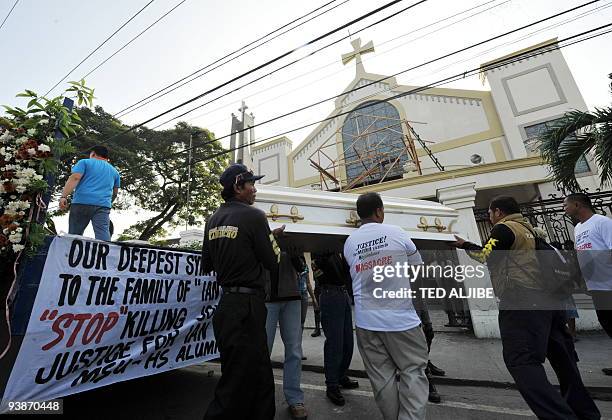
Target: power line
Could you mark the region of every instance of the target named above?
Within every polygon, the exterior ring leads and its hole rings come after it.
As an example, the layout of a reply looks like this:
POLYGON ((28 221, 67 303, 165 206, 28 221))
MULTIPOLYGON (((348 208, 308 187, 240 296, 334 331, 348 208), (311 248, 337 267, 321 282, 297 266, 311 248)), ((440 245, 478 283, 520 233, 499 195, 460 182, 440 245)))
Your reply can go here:
MULTIPOLYGON (((302 57, 288 63, 276 69, 246 83, 209 101, 197 106, 154 127, 151 129, 155 129, 172 121, 182 117, 204 106, 216 101, 237 91, 245 87, 255 83, 295 64, 326 49, 331 46, 341 42, 365 30, 377 25, 390 19, 428 0, 422 0, 393 13, 354 32, 319 48, 302 57)), ((163 115, 176 109, 176 107, 171 110, 159 115, 163 115)))
MULTIPOLYGON (((497 45, 497 46, 490 48, 468 58, 459 60, 427 73, 427 76, 431 76, 432 74, 436 74, 446 69, 454 66, 458 64, 464 63, 485 55, 502 47, 512 45, 529 38, 539 33, 547 31, 554 28, 562 26, 568 23, 577 21, 577 20, 592 14, 606 9, 612 7, 612 2, 599 6, 575 16, 573 16, 563 21, 552 24, 540 29, 531 32, 511 41, 497 45)), ((424 76, 418 76, 418 77, 408 80, 409 83, 424 76)))
MULTIPOLYGON (((171 108, 143 122, 131 127, 127 132, 143 126, 148 123, 195 101, 232 83, 272 64, 288 56, 301 49, 313 44, 338 32, 354 24, 386 9, 404 0, 392 0, 392 1, 342 25, 317 37, 298 47, 288 51, 253 68, 225 82, 171 108)), ((420 0, 405 9, 414 7, 427 1, 428 0, 420 0)))
MULTIPOLYGON (((256 43, 304 18, 337 1, 338 0, 332 0, 317 8, 287 23, 259 38, 246 44, 226 55, 206 65, 186 76, 164 87, 142 99, 129 106, 124 108, 113 115, 115 117, 122 117, 143 106, 166 95, 167 94, 196 79, 195 78, 188 81, 175 88, 168 91, 157 97, 152 98, 165 90, 169 89, 202 71, 203 71, 248 47, 256 43), (144 102, 144 105, 136 106, 144 102)), ((258 45, 255 46, 223 63, 196 77, 200 77, 246 54, 251 51, 264 45, 292 30, 297 28, 324 14, 325 14, 346 3, 351 0, 346 0, 341 3, 275 36, 258 45)))
MULTIPOLYGON (((337 98, 368 87, 405 73, 430 64, 490 42, 504 37, 536 25, 582 8, 599 1, 600 0, 594 0, 552 15, 503 33, 443 55, 425 62, 398 72, 394 74, 380 78, 337 95, 326 98, 305 106, 256 124, 249 128, 255 128, 324 103, 337 98)), ((169 154, 165 159, 187 152, 188 148, 180 151, 169 154)), ((197 148, 221 139, 227 138, 231 135, 227 135, 195 147, 197 148)), ((137 168, 145 165, 141 165, 134 167, 137 168)), ((202 103, 199 107, 206 105, 202 103)), ((187 112, 192 112, 195 108, 187 112)))
MULTIPOLYGON (((483 71, 487 71, 501 67, 530 57, 535 56, 594 38, 612 32, 612 29, 585 38, 580 40, 575 39, 601 30, 612 26, 611 23, 550 43, 542 46, 532 48, 526 51, 517 53, 509 57, 500 59, 495 61, 484 68, 481 66, 450 76, 429 84, 403 92, 385 99, 386 101, 406 96, 469 77, 476 75, 483 71), (572 40, 576 40, 563 46, 558 44, 572 40)), ((326 118, 310 123, 301 126, 266 138, 251 142, 245 145, 229 149, 223 151, 192 162, 193 164, 208 160, 239 149, 257 144, 331 120, 350 113, 361 108, 361 106, 353 109, 335 114, 326 118)), ((231 136, 229 134, 211 141, 206 142, 193 148, 201 147, 231 136)), ((127 171, 136 169, 140 167, 150 165, 150 162, 130 168, 127 171)), ((168 156, 161 160, 166 160, 172 156, 168 156)))
POLYGON ((80 79, 84 79, 86 78, 124 49, 158 23, 180 6, 188 0, 182 0, 167 12, 138 34, 116 51, 87 73, 80 79))
POLYGON ((46 96, 52 91, 61 83, 75 70, 79 67, 90 57, 104 45, 135 18, 142 12, 151 4, 155 1, 151 0, 135 14, 131 17, 116 30, 99 45, 82 60, 74 67, 64 76, 50 89, 42 96, 46 96))
MULTIPOLYGON (((595 38, 612 32, 612 28, 597 34, 592 34, 603 29, 611 27, 612 22, 583 32, 545 45, 532 48, 526 51, 520 52, 508 57, 497 60, 485 67, 480 66, 442 79, 432 83, 403 92, 385 99, 390 100, 417 93, 458 80, 464 79, 478 74, 483 71, 488 71, 505 66, 532 57, 548 52, 556 50, 595 38), (573 40, 575 40, 564 45, 559 44, 573 40), (581 39, 575 39, 580 37, 584 37, 581 39)), ((281 133, 240 146, 222 151, 198 160, 192 161, 192 164, 200 163, 237 150, 257 144, 313 126, 336 118, 340 116, 346 115, 361 108, 359 107, 345 112, 339 113, 321 120, 306 124, 281 133)), ((203 143, 200 147, 230 136, 230 134, 210 142, 203 143)), ((134 185, 139 182, 146 182, 141 179, 130 185, 134 185)), ((130 169, 134 169, 144 165, 140 165, 130 169)))
POLYGON ((0 25, 0 29, 2 29, 2 28, 16 6, 18 4, 19 0, 16 0, 15 2, 4 19, 0 25))
MULTIPOLYGON (((502 67, 512 63, 555 50, 559 50, 563 48, 601 36, 612 33, 612 29, 596 34, 562 45, 554 45, 574 39, 612 26, 612 23, 601 26, 557 41, 553 43, 542 46, 523 52, 517 54, 507 58, 498 60, 483 69, 481 66, 454 75, 424 86, 386 98, 386 100, 390 100, 413 94, 439 86, 479 74, 482 71, 487 71, 502 67), (549 50, 541 51, 549 47, 549 50), (526 54, 533 53, 530 55, 526 54)), ((194 160, 192 164, 206 161, 225 154, 288 134, 341 116, 346 115, 361 108, 358 108, 338 114, 331 117, 277 134, 273 136, 230 149, 225 150, 202 159, 194 160)))
MULTIPOLYGON (((533 48, 523 52, 520 52, 509 57, 497 60, 483 68, 481 66, 444 78, 432 83, 403 92, 385 99, 390 100, 418 93, 432 88, 477 75, 483 71, 487 71, 506 66, 513 63, 548 52, 556 50, 595 38, 612 32, 612 29, 596 34, 593 33, 603 29, 611 27, 611 23, 556 41, 549 44, 533 48), (558 45, 571 40, 575 40, 564 45, 558 45), (580 37, 585 37, 581 39, 575 39, 580 37), (584 35, 594 34, 589 36, 584 35)), ((203 162, 243 148, 251 146, 325 122, 350 113, 362 108, 358 107, 348 111, 342 112, 318 121, 312 122, 275 135, 216 153, 200 159, 194 160, 192 164, 203 162)), ((216 141, 229 137, 228 135, 215 140, 216 141)), ((213 141, 203 143, 200 147, 210 143, 213 141)), ((145 182, 145 180, 138 180, 138 182, 145 182)))
MULTIPOLYGON (((432 83, 409 90, 385 99, 386 101, 414 94, 459 80, 474 76, 479 74, 483 71, 488 71, 506 66, 515 62, 521 61, 527 58, 534 57, 549 52, 560 49, 611 33, 612 33, 612 28, 594 35, 594 33, 603 29, 611 27, 612 23, 609 23, 551 43, 546 45, 535 47, 526 51, 520 52, 508 57, 497 60, 485 67, 479 66, 457 74, 444 78, 432 83), (575 40, 564 45, 560 44, 571 40, 575 40), (584 37, 581 39, 575 39, 580 37, 584 37)), ((235 147, 197 160, 192 161, 192 164, 200 163, 231 152, 277 138, 281 136, 332 120, 340 116, 346 115, 361 108, 354 109, 333 115, 324 119, 309 123, 266 138, 254 141, 244 145, 235 147)), ((227 135, 222 137, 193 148, 200 147, 229 137, 231 135, 227 135)), ((139 165, 130 169, 135 169, 144 165, 139 165)), ((137 182, 145 182, 145 180, 137 180, 137 182)))
MULTIPOLYGON (((263 75, 257 78, 214 99, 197 106, 152 128, 155 129, 172 121, 182 117, 193 111, 211 103, 221 98, 237 91, 244 87, 256 82, 303 59, 302 58, 263 75)), ((540 23, 600 1, 601 0, 591 0, 593 1, 580 5, 525 26, 482 42, 483 43, 489 42, 498 38, 540 23)), ((421 67, 432 62, 441 60, 455 54, 475 47, 481 45, 481 42, 468 47, 454 52, 418 66, 414 68, 421 67)), ((354 89, 357 90, 385 80, 403 73, 402 71, 391 76, 379 79, 375 82, 367 84, 363 86, 354 89)), ((342 39, 327 45, 311 53, 310 55, 314 54, 342 40, 342 39)), ((368 28, 373 25, 370 25, 355 32, 358 33, 368 28)), ((334 99, 342 95, 337 95, 326 100, 334 99)), ((319 105, 321 101, 308 107, 319 105)), ((382 22, 380 21, 374 23, 376 24, 382 22)), ((382 20, 389 19, 388 17, 382 20)), ((256 124, 255 127, 260 124, 256 124)), ((344 38, 345 40, 348 36, 344 38)))
MULTIPOLYGON (((377 58, 401 47, 447 28, 510 2, 511 0, 505 0, 488 8, 477 12, 442 27, 436 29, 418 37, 410 39, 409 41, 373 55, 377 58)), ((431 23, 420 27, 411 31, 383 42, 377 45, 378 48, 400 38, 438 24, 444 21, 497 1, 498 0, 491 0, 486 2, 431 23)), ((336 59, 327 64, 279 83, 246 96, 242 99, 247 99, 282 86, 290 82, 315 73, 337 63, 336 59)), ((251 108, 267 104, 277 99, 295 92, 311 85, 309 83, 286 92, 271 99, 252 105, 251 108)), ((232 102, 188 119, 187 121, 193 121, 196 119, 235 105, 235 101, 232 102)), ((330 77, 345 71, 345 68, 326 75, 316 80, 322 80, 330 77)), ((367 57, 361 57, 363 62, 369 61, 367 57)), ((212 125, 222 122, 222 119, 211 124, 212 125)), ((153 128, 160 127, 160 125, 153 128)))
MULTIPOLYGON (((326 33, 317 37, 301 46, 288 51, 233 78, 192 98, 141 123, 135 125, 102 141, 100 144, 105 144, 110 140, 120 135, 129 133, 141 127, 150 122, 178 109, 238 80, 290 55, 294 52, 300 49, 317 42, 351 25, 375 14, 404 0, 394 0, 386 4, 365 14, 326 33)), ((368 26, 369 27, 385 21, 403 12, 429 0, 421 0, 403 9, 388 16, 368 26)), ((255 80, 260 80, 279 70, 294 64, 302 59, 299 59, 285 65, 280 68, 255 80)), ((312 55, 348 37, 343 38, 309 54, 307 56, 312 55)))

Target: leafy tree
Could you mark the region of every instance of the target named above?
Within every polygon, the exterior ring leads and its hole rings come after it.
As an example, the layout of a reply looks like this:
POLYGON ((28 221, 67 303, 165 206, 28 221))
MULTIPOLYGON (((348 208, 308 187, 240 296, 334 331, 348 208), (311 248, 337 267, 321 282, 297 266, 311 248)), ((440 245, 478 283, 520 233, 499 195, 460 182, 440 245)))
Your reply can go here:
MULTIPOLYGON (((551 173, 559 187, 572 191, 579 191, 580 187, 576 179, 574 170, 578 159, 592 151, 595 160, 601 171, 599 175, 602 185, 609 185, 612 181, 612 106, 604 108, 596 108, 594 112, 584 112, 575 110, 567 113, 547 131, 540 138, 541 142, 540 151, 543 158, 551 167, 551 173)), ((612 81, 612 73, 608 76, 612 81)), ((612 82, 610 88, 612 94, 612 82)))
MULTIPOLYGON (((188 153, 175 153, 188 148, 192 135, 192 162, 201 160, 223 151, 221 143, 214 141, 214 134, 205 129, 200 128, 181 122, 171 129, 158 131, 142 128, 126 133, 128 127, 99 107, 93 109, 79 109, 84 128, 83 134, 75 138, 73 142, 78 150, 85 150, 96 144, 103 143, 110 149, 112 162, 118 169, 122 176, 120 196, 115 207, 121 209, 137 207, 157 213, 148 219, 133 225, 122 234, 120 239, 134 239, 147 240, 157 238, 166 234, 167 229, 179 226, 188 221, 194 225, 199 225, 199 219, 205 218, 218 206, 220 199, 218 177, 226 166, 227 158, 223 155, 193 164, 191 172, 191 193, 188 209, 187 205, 188 173, 188 153)), ((56 192, 60 190, 73 162, 64 162, 64 178, 57 183, 56 192)))

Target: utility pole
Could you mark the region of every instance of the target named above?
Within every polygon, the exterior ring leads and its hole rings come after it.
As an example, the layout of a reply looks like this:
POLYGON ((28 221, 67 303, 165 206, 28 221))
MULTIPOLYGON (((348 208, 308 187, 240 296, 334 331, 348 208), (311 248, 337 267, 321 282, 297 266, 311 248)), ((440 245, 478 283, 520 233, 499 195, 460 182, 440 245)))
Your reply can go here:
POLYGON ((187 215, 185 225, 185 231, 187 231, 189 226, 190 218, 189 212, 190 206, 191 182, 192 153, 193 133, 192 131, 190 134, 189 146, 188 161, 188 169, 187 192, 186 213, 187 215))

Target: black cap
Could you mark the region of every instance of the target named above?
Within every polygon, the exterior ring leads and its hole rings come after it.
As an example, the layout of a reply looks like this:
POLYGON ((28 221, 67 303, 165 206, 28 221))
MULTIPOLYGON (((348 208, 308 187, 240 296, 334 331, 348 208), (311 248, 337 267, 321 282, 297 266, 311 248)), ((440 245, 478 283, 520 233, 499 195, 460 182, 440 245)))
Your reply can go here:
POLYGON ((232 164, 222 173, 219 179, 220 183, 226 188, 230 187, 238 182, 256 181, 264 177, 263 175, 254 175, 252 171, 248 169, 245 165, 241 164, 232 164))

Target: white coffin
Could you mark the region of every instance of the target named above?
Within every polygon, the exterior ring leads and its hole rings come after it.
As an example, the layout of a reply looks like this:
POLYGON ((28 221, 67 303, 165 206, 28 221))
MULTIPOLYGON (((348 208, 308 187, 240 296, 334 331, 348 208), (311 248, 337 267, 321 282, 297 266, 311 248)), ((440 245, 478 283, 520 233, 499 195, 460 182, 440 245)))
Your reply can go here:
MULTIPOLYGON (((257 195, 255 206, 266 212, 272 230, 284 224, 286 233, 293 233, 301 237, 302 247, 304 240, 315 240, 314 236, 329 235, 345 238, 356 228, 354 222, 358 220, 356 209, 357 194, 308 190, 295 188, 257 185, 257 195)), ((458 217, 458 211, 430 201, 383 196, 385 211, 385 223, 397 225, 409 232, 412 238, 417 239, 444 241, 454 241, 452 228, 458 217)))

